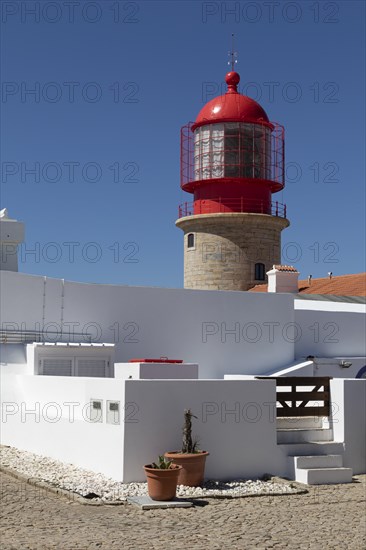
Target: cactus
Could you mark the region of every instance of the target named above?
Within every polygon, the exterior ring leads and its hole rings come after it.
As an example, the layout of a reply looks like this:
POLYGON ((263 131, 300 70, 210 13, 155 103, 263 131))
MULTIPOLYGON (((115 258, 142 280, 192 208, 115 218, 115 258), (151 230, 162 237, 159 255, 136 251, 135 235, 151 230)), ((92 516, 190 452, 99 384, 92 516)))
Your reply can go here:
POLYGON ((166 461, 163 455, 159 455, 158 462, 158 463, 153 462, 150 466, 154 469, 170 469, 172 464, 172 461, 166 461))
POLYGON ((185 409, 184 414, 183 437, 182 453, 197 453, 197 448, 198 442, 197 440, 193 441, 192 438, 192 423, 191 418, 197 418, 191 411, 190 409, 185 409))

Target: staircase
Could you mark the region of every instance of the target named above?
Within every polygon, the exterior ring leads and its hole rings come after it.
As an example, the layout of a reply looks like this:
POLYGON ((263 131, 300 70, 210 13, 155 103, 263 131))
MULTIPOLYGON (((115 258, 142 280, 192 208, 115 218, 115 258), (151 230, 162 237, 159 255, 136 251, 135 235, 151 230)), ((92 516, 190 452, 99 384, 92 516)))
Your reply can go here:
POLYGON ((333 441, 332 429, 326 425, 327 420, 320 417, 286 417, 277 419, 277 442, 288 456, 288 468, 290 476, 297 481, 308 485, 347 483, 352 482, 352 469, 343 467, 343 444, 333 441))
POLYGON ((299 482, 312 485, 319 484, 327 484, 348 483, 352 482, 352 469, 343 467, 343 443, 333 441, 333 431, 329 424, 331 413, 330 377, 265 377, 259 376, 258 379, 267 379, 276 380, 276 392, 277 442, 288 457, 288 468, 289 476, 299 482))

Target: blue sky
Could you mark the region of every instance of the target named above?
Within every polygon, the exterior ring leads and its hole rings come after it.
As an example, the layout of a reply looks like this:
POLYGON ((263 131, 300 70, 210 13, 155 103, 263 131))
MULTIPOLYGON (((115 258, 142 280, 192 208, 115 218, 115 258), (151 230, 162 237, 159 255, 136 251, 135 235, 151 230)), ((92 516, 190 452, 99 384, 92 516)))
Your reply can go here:
POLYGON ((270 119, 285 125, 286 135, 287 186, 277 199, 286 203, 291 226, 283 232, 282 262, 296 265, 305 279, 310 272, 315 277, 365 271, 364 241, 365 173, 365 5, 363 1, 329 2, 210 2, 108 1, 3 1, 1 51, 2 77, 1 114, 1 207, 7 207, 11 216, 26 222, 26 246, 22 248, 19 271, 81 281, 169 287, 183 286, 183 233, 174 226, 179 203, 192 198, 181 191, 179 183, 179 147, 181 126, 194 119, 205 102, 219 94, 226 72, 231 33, 235 32, 241 78, 240 90, 260 102, 270 119))

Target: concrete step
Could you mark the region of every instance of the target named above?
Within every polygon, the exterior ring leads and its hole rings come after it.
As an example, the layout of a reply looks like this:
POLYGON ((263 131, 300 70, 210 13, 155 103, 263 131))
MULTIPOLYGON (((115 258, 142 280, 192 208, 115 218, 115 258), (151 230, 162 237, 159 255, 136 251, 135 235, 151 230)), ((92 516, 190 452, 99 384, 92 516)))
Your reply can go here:
POLYGON ((283 418, 277 418, 277 429, 300 429, 323 428, 323 422, 327 417, 285 417, 283 418))
POLYGON ((295 469, 306 469, 329 468, 339 468, 343 466, 343 459, 342 455, 337 455, 325 454, 327 455, 294 456, 288 458, 294 460, 295 469))
POLYGON ((328 441, 332 441, 333 434, 331 429, 314 428, 312 429, 277 429, 277 443, 279 444, 294 443, 311 442, 328 441))
POLYGON ((309 469, 303 468, 296 469, 296 475, 295 479, 299 482, 311 485, 326 484, 331 484, 348 483, 352 482, 352 475, 353 473, 351 468, 337 467, 339 468, 313 468, 309 469))
POLYGON ((319 441, 315 442, 311 442, 289 443, 280 444, 281 450, 288 456, 302 456, 321 455, 334 454, 332 455, 340 454, 342 455, 344 451, 344 445, 342 442, 328 441, 319 441))

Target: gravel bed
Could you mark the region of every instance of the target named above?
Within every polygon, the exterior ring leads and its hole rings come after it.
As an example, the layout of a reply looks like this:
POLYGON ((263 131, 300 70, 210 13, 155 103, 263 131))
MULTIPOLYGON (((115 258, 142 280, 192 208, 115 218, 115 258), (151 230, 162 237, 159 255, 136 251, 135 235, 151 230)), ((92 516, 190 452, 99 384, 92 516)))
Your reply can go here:
MULTIPOLYGON (((147 495, 147 483, 126 483, 119 482, 100 474, 46 457, 11 447, 1 446, 0 451, 1 466, 17 472, 26 477, 45 482, 55 487, 75 493, 87 498, 99 499, 105 502, 124 502, 127 497, 147 495)), ((278 480, 233 480, 228 482, 209 480, 205 482, 203 487, 192 488, 181 485, 177 488, 177 497, 194 498, 205 497, 228 498, 263 495, 294 494, 301 492, 295 483, 278 480)))

